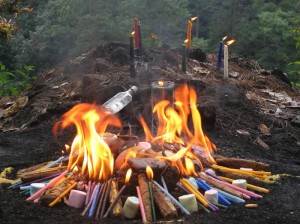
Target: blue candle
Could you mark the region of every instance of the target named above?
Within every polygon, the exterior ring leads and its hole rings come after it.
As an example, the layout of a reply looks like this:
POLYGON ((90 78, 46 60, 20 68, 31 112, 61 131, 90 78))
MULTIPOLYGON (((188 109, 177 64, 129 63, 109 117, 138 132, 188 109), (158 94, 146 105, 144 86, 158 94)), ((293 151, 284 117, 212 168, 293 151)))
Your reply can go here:
POLYGON ((224 45, 223 41, 220 41, 219 47, 218 58, 217 66, 217 70, 220 70, 222 66, 222 60, 223 46, 224 45))
POLYGON ((93 217, 97 206, 98 198, 100 191, 101 186, 99 182, 96 187, 96 191, 94 196, 95 197, 90 200, 94 200, 92 202, 91 208, 90 208, 88 217, 93 217))

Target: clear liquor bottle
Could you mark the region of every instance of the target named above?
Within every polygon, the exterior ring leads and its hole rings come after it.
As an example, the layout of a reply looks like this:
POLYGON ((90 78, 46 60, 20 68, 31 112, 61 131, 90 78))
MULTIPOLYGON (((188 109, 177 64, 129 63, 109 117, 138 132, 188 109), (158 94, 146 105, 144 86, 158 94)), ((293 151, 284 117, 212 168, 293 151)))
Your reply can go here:
POLYGON ((117 94, 113 97, 104 103, 103 106, 105 109, 114 114, 119 112, 121 110, 132 101, 132 97, 135 95, 138 90, 139 89, 135 86, 132 86, 131 88, 124 92, 121 92, 117 94))

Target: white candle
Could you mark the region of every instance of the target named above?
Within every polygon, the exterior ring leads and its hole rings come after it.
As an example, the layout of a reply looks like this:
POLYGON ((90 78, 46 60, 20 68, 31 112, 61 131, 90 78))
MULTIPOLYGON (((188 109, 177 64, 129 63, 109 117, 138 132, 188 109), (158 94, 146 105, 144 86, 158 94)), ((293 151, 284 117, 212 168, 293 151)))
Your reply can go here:
POLYGON ((76 208, 81 208, 85 205, 86 195, 87 195, 86 192, 81 191, 77 190, 71 190, 70 195, 68 201, 68 206, 76 208))
POLYGON ((139 208, 139 199, 136 197, 132 196, 127 198, 123 207, 123 213, 125 217, 130 218, 134 218, 136 215, 139 208))
POLYGON ((46 184, 44 183, 32 183, 30 186, 30 195, 32 195, 36 193, 38 191, 44 187, 45 187, 46 184))
POLYGON ((228 45, 224 45, 224 78, 227 79, 228 79, 228 45))
POLYGON ((197 212, 198 210, 198 206, 196 198, 194 194, 187 194, 189 195, 184 195, 179 197, 179 201, 182 206, 190 212, 197 212))
POLYGON ((193 186, 195 188, 198 190, 199 188, 195 179, 196 178, 190 177, 188 180, 193 186))
POLYGON ((205 172, 210 174, 216 176, 216 174, 214 170, 212 169, 206 169, 205 172))
POLYGON ((217 204, 218 202, 218 191, 214 190, 215 189, 211 189, 207 191, 205 191, 205 198, 210 202, 213 204, 217 204))
POLYGON ((232 185, 236 186, 237 187, 244 188, 242 189, 247 189, 247 183, 245 179, 236 179, 238 180, 233 180, 232 185))

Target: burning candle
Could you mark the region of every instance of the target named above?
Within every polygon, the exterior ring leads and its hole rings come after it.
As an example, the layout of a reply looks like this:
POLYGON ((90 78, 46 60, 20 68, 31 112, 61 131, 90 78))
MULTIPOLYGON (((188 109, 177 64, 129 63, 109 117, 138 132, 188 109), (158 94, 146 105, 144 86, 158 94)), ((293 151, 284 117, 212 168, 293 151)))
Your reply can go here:
POLYGON ((220 41, 218 55, 217 70, 220 70, 222 66, 222 58, 223 48, 224 42, 227 38, 227 36, 226 36, 222 38, 222 41, 220 41))
POLYGON ((138 49, 139 47, 139 38, 138 33, 139 35, 138 26, 138 22, 139 24, 138 18, 139 17, 135 16, 134 21, 134 38, 135 48, 138 49))
POLYGON ((196 198, 194 194, 187 194, 189 195, 185 195, 181 196, 178 198, 180 203, 190 212, 197 212, 198 210, 198 206, 196 198))
POLYGON ((81 191, 77 190, 71 190, 68 200, 68 206, 76 208, 82 208, 85 204, 86 194, 87 196, 86 192, 81 191))
POLYGON ((224 78, 227 79, 228 79, 228 46, 234 43, 236 41, 234 40, 230 40, 229 42, 228 40, 224 46, 224 78))
MULTIPOLYGON (((150 197, 152 210, 153 221, 156 221, 156 216, 154 202, 153 193, 152 182, 150 181, 148 182, 149 186, 150 197)), ((147 178, 151 180, 153 179, 153 172, 150 166, 147 166, 146 169, 147 178)))
MULTIPOLYGON (((174 95, 174 86, 175 86, 174 82, 170 81, 155 81, 151 83, 151 101, 152 111, 157 103, 163 100, 166 100, 170 102, 170 106, 171 104, 173 107, 174 95)), ((156 134, 158 125, 158 118, 156 114, 152 114, 152 134, 156 134)))
POLYGON ((140 20, 138 23, 138 34, 139 44, 138 53, 139 51, 139 56, 143 55, 142 54, 142 40, 141 29, 140 20))
POLYGON ((132 169, 131 168, 129 169, 128 170, 126 174, 125 180, 125 184, 121 189, 115 198, 116 199, 112 202, 107 211, 104 215, 103 218, 107 218, 109 214, 118 201, 118 200, 122 194, 125 190, 127 186, 127 184, 128 184, 132 173, 132 169))
POLYGON ((191 44, 192 30, 192 22, 197 19, 197 17, 193 17, 188 21, 187 32, 187 40, 188 40, 186 44, 186 48, 189 48, 187 49, 191 48, 191 44))
POLYGON ((134 39, 134 33, 136 32, 132 32, 130 36, 130 76, 133 77, 135 76, 135 71, 134 56, 134 42, 133 37, 134 39))
POLYGON ((143 203, 141 194, 139 186, 136 186, 137 193, 139 202, 139 205, 140 209, 143 222, 146 223, 147 221, 145 212, 144 205, 143 203))
POLYGON ((123 215, 128 218, 133 218, 135 217, 137 212, 140 205, 140 202, 138 198, 133 196, 127 198, 123 207, 123 215))

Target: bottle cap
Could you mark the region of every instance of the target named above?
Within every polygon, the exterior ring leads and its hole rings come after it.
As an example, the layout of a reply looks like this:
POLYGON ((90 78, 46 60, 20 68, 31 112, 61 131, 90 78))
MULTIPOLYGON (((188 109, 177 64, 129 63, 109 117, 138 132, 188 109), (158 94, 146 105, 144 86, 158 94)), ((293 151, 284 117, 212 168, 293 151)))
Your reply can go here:
POLYGON ((133 97, 134 93, 135 95, 136 93, 138 90, 139 89, 135 86, 133 86, 128 90, 133 97))

